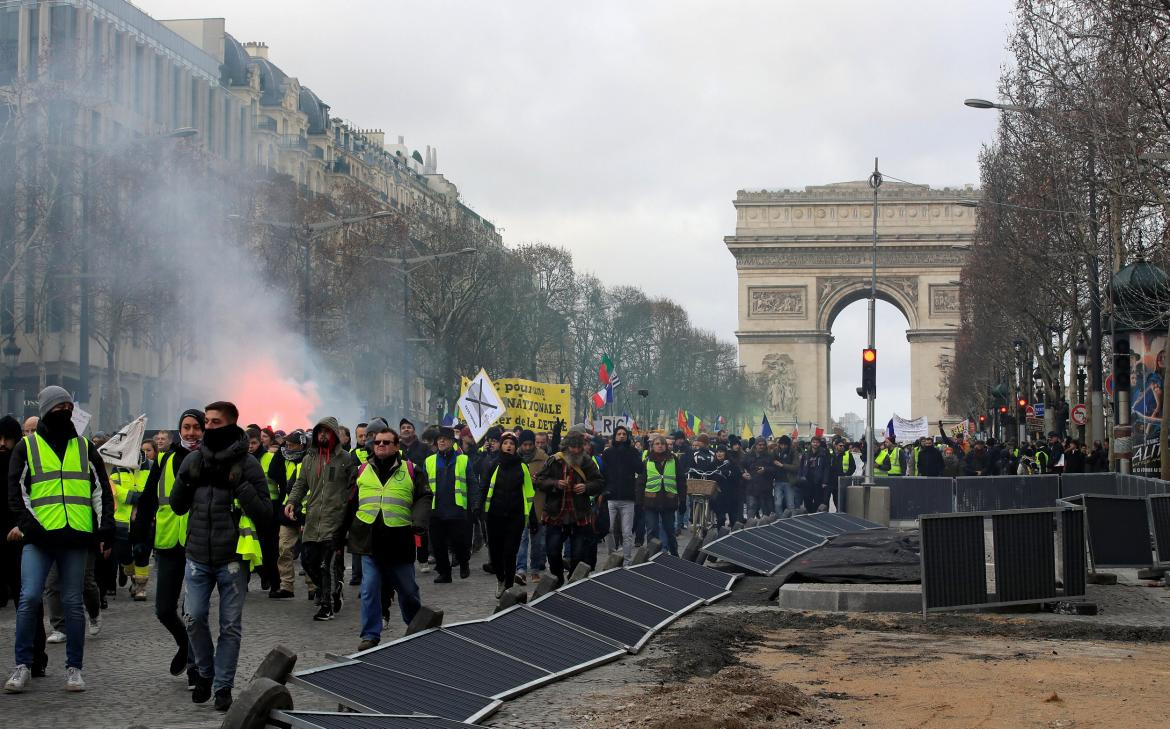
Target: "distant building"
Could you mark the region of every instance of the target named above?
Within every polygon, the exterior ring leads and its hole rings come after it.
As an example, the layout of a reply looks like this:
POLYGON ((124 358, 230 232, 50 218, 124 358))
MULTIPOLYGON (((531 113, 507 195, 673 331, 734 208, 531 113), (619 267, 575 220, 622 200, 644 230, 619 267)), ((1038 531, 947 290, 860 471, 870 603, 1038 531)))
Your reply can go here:
POLYGON ((861 439, 864 433, 865 425, 864 419, 860 416, 852 412, 847 412, 837 421, 844 432, 850 439, 855 440, 861 439))

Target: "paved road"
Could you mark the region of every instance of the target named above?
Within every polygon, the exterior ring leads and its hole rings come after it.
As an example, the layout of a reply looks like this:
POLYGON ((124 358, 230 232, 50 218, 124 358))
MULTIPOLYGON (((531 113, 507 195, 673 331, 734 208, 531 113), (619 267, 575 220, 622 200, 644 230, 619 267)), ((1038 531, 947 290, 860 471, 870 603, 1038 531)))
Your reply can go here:
MULTIPOLYGON (((47 678, 34 679, 30 691, 20 695, 0 694, 0 726, 9 729, 50 726, 101 729, 123 729, 137 726, 170 728, 218 725, 222 717, 210 704, 191 704, 184 677, 174 678, 166 671, 175 645, 153 615, 153 592, 148 602, 131 602, 123 588, 103 616, 102 631, 96 638, 87 636, 84 675, 89 690, 75 695, 64 691, 64 644, 48 645, 50 661, 47 678)), ((357 650, 359 613, 356 587, 346 587, 347 602, 339 616, 330 622, 312 622, 313 608, 299 579, 296 599, 271 601, 253 578, 244 613, 244 636, 237 678, 237 692, 245 686, 264 655, 278 642, 298 653, 298 667, 311 667, 327 662, 325 653, 346 654, 357 650)), ((487 556, 485 549, 472 557, 472 577, 446 585, 432 584, 433 574, 418 575, 423 602, 446 611, 446 623, 488 616, 494 606, 495 578, 480 569, 487 556)), ((12 665, 15 610, 11 604, 0 611, 0 666, 6 679, 12 665)), ((337 708, 302 690, 293 693, 297 708, 337 708)), ((382 636, 385 641, 400 636, 404 629, 400 622, 382 636)), ((210 621, 215 626, 215 610, 210 621)))

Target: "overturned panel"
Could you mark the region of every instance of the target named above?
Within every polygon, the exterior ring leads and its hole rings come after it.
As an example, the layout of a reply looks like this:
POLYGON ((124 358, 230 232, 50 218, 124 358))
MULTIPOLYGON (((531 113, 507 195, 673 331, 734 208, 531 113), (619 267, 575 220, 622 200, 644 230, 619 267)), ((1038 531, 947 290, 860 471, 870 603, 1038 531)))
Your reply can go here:
POLYGON ((674 613, 609 587, 592 579, 576 581, 562 588, 560 593, 644 626, 652 632, 657 632, 676 617, 674 613))
POLYGON ((679 558, 666 552, 659 552, 652 561, 694 578, 706 581, 725 590, 729 590, 739 575, 728 573, 699 565, 693 562, 679 558))
POLYGON ((277 721, 285 723, 293 729, 467 729, 479 726, 433 716, 373 714, 369 713, 292 711, 273 711, 272 718, 277 721))
POLYGON ((522 605, 496 614, 485 620, 479 620, 445 626, 441 630, 496 650, 559 676, 575 672, 614 659, 626 653, 625 646, 615 641, 588 633, 522 605), (556 646, 556 650, 549 650, 549 646, 556 646))
POLYGON ((399 714, 423 713, 457 721, 476 721, 489 715, 499 707, 500 701, 487 696, 466 691, 434 681, 424 679, 359 661, 349 661, 294 674, 292 680, 310 687, 335 699, 339 704, 370 713, 399 714))
POLYGON ((1149 568, 1153 562, 1149 521, 1148 502, 1146 498, 1131 496, 1087 495, 1070 497, 1069 501, 1081 503, 1085 507, 1089 552, 1094 568, 1123 567, 1149 568))
POLYGON ((599 635, 619 642, 633 652, 638 651, 648 638, 650 634, 649 628, 627 619, 554 591, 529 604, 531 608, 599 635))
MULTIPOLYGON (((673 569, 658 561, 654 561, 637 565, 630 568, 631 572, 660 582, 703 599, 705 603, 709 604, 731 593, 729 587, 723 587, 706 580, 697 578, 680 571, 673 569)), ((696 567, 700 566, 690 563, 696 567)))
POLYGON ((624 568, 617 568, 596 574, 591 579, 597 582, 652 604, 677 615, 683 614, 703 604, 703 599, 693 594, 688 593, 624 568))
POLYGON ((729 537, 715 541, 703 547, 702 551, 721 560, 753 571, 765 575, 773 574, 784 561, 772 554, 764 552, 740 539, 733 539, 729 537))
POLYGON ((381 667, 444 683, 457 688, 495 698, 504 699, 531 689, 553 679, 553 673, 490 648, 441 630, 432 631, 408 637, 350 656, 355 659, 381 667))

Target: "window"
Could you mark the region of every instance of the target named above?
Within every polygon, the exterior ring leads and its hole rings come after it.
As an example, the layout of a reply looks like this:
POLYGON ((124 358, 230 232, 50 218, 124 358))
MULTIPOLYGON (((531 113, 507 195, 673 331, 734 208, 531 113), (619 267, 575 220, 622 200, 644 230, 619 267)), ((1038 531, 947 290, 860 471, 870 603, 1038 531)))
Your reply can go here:
POLYGON ((133 66, 132 70, 133 78, 133 104, 135 109, 140 112, 144 111, 145 106, 144 101, 144 78, 145 70, 144 47, 136 44, 134 48, 133 66))
POLYGON ((213 89, 208 85, 206 97, 206 142, 208 150, 214 151, 217 138, 215 134, 215 99, 213 89))
POLYGON ((166 73, 169 67, 161 56, 154 56, 155 60, 155 64, 153 118, 157 122, 162 123, 164 120, 164 100, 166 73))
POLYGON ((232 109, 231 107, 230 98, 225 95, 222 101, 223 105, 223 155, 226 159, 230 159, 231 155, 232 137, 230 132, 231 128, 232 109))
POLYGON ((17 77, 19 65, 19 56, 20 36, 19 32, 20 16, 19 8, 0 10, 0 86, 12 83, 17 77))
POLYGON ((76 20, 76 9, 70 6, 56 6, 50 8, 50 35, 49 66, 51 78, 55 80, 69 80, 74 78, 77 65, 76 20))
POLYGON ((26 75, 29 81, 38 79, 39 69, 39 51, 40 41, 39 18, 39 8, 34 5, 28 11, 28 38, 26 60, 26 75))
POLYGON ((183 75, 180 69, 174 67, 173 72, 172 95, 172 108, 170 126, 174 129, 181 127, 181 106, 183 97, 182 90, 182 81, 183 75))
POLYGON ((120 32, 114 32, 114 43, 112 68, 114 87, 114 97, 118 102, 123 100, 124 51, 125 35, 120 32))

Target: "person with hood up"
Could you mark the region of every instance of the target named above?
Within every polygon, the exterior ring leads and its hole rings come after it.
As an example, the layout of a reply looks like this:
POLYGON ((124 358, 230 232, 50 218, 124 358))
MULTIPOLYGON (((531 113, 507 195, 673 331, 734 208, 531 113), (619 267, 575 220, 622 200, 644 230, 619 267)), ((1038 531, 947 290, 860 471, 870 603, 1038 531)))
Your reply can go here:
POLYGON ((562 450, 549 459, 536 479, 535 488, 546 495, 542 518, 546 533, 546 553, 550 570, 556 579, 557 588, 564 583, 565 567, 562 551, 566 540, 571 540, 573 550, 570 559, 569 572, 575 570, 578 563, 585 559, 589 541, 587 536, 592 516, 591 498, 604 492, 605 483, 595 462, 585 455, 585 433, 573 429, 561 441, 562 450))
POLYGON ((497 580, 497 599, 515 583, 515 566, 523 531, 536 532, 536 515, 534 510, 535 490, 531 471, 518 452, 519 437, 513 431, 503 431, 495 466, 487 477, 487 488, 483 509, 486 520, 490 560, 495 569, 497 580))
POLYGON ((368 650, 380 642, 384 617, 383 603, 397 591, 402 620, 408 625, 422 605, 414 573, 415 535, 428 521, 432 496, 425 471, 403 457, 399 449, 398 433, 387 428, 376 432, 370 441, 372 452, 364 465, 359 468, 347 502, 345 515, 333 542, 341 544, 347 537, 350 551, 361 558, 363 579, 360 593, 361 621, 359 651, 368 650))
POLYGON ((310 450, 302 462, 300 474, 289 495, 289 500, 285 507, 285 516, 291 520, 299 513, 306 515, 302 541, 302 565, 316 588, 317 612, 312 616, 315 621, 330 621, 343 606, 342 582, 344 567, 343 555, 344 542, 337 542, 335 538, 345 517, 351 486, 355 481, 359 463, 357 458, 342 446, 338 421, 332 417, 325 417, 312 430, 310 450))
POLYGON ((671 555, 678 556, 678 548, 676 532, 676 514, 680 517, 684 513, 686 502, 686 485, 687 471, 682 468, 678 456, 670 452, 665 437, 656 434, 651 441, 651 449, 644 456, 645 478, 642 488, 640 500, 645 511, 647 539, 657 537, 671 555))
POLYGON ((198 674, 189 645, 187 629, 177 610, 183 587, 186 562, 187 515, 177 515, 171 508, 171 498, 179 470, 187 456, 198 449, 203 436, 205 419, 202 410, 188 409, 180 415, 178 427, 179 441, 172 444, 167 452, 160 454, 145 483, 130 529, 130 538, 136 566, 148 566, 152 547, 156 558, 155 616, 175 640, 177 650, 169 666, 170 673, 177 676, 186 670, 189 686, 193 688, 198 674))
POLYGON ((455 433, 451 427, 439 427, 436 442, 439 450, 425 459, 425 468, 433 498, 429 528, 436 564, 435 584, 450 583, 452 579, 451 551, 453 551, 459 567, 460 579, 467 579, 470 575, 471 514, 478 508, 474 474, 469 457, 454 450, 455 433))
MULTIPOLYGON (((537 489, 532 508, 537 517, 536 531, 522 530, 519 550, 516 560, 514 584, 527 585, 528 578, 537 583, 546 564, 544 549, 545 538, 544 527, 539 520, 539 515, 543 513, 544 493, 537 489), (531 574, 527 573, 531 565, 531 574)), ((534 475, 540 473, 548 459, 548 453, 537 445, 538 437, 534 431, 525 429, 519 434, 519 452, 521 459, 528 467, 529 472, 534 475)))
POLYGON ((606 464, 605 479, 611 533, 613 537, 615 551, 619 540, 623 555, 624 566, 630 566, 634 544, 634 526, 637 495, 645 479, 645 468, 640 453, 631 445, 629 429, 624 425, 617 425, 614 430, 612 444, 602 453, 602 460, 606 464))
POLYGON ((8 692, 25 691, 36 660, 34 646, 38 633, 37 622, 42 620, 42 602, 46 579, 51 568, 57 566, 66 630, 66 690, 85 691, 82 670, 86 625, 82 594, 89 554, 95 543, 103 553, 114 539, 113 494, 97 447, 77 433, 72 421, 74 404, 68 392, 59 386, 48 386, 38 394, 40 419, 34 433, 22 439, 11 453, 8 472, 8 507, 17 525, 6 535, 9 542, 23 542, 20 595, 15 632, 15 667, 4 688, 8 692))
POLYGON ((249 574, 248 562, 254 562, 261 550, 257 542, 272 517, 267 482, 258 461, 248 454, 248 435, 236 424, 240 413, 233 403, 219 400, 204 407, 205 430, 199 446, 182 460, 170 498, 170 506, 176 516, 188 515, 186 546, 186 622, 189 645, 198 672, 191 701, 204 704, 214 693, 216 710, 225 711, 232 705, 232 693, 242 637, 242 618, 249 574), (219 645, 213 644, 208 623, 212 589, 219 591, 219 645))

